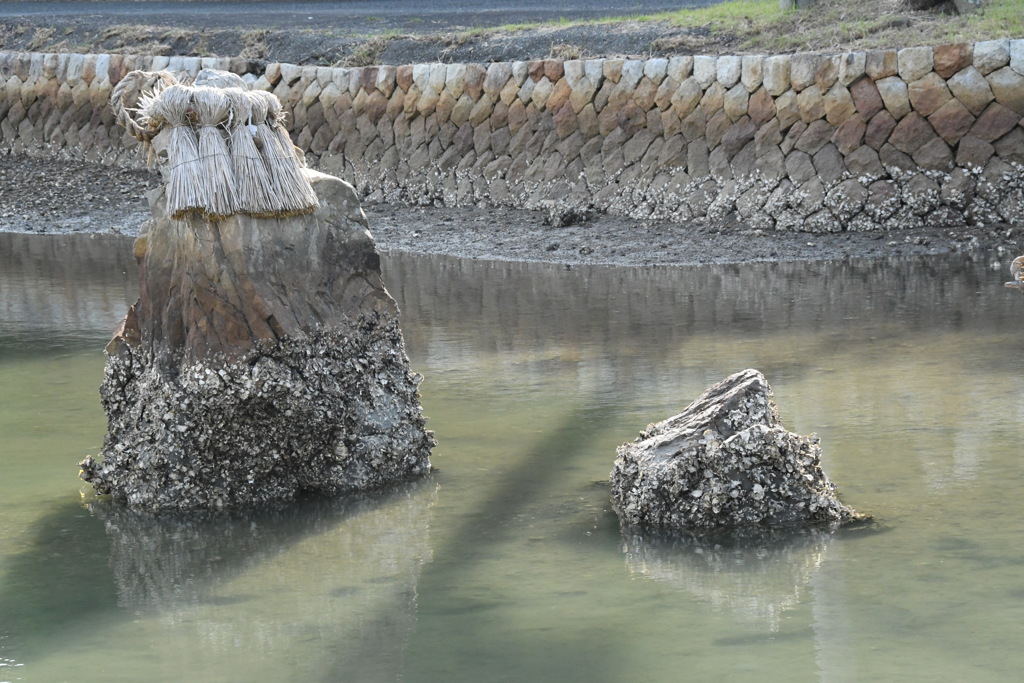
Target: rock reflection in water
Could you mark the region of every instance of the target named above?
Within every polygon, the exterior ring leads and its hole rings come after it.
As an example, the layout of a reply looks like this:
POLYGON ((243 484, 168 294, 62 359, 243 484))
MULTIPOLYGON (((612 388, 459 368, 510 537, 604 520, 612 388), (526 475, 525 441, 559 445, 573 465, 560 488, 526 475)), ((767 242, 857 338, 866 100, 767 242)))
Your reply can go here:
POLYGON ((833 537, 829 529, 809 528, 733 538, 646 534, 624 529, 622 548, 626 558, 626 566, 633 575, 642 576, 684 591, 709 604, 714 610, 731 613, 745 622, 772 632, 778 632, 783 613, 796 607, 825 558, 833 537))
POLYGON ((383 494, 312 500, 256 514, 150 515, 103 503, 91 503, 91 511, 103 521, 111 545, 110 565, 117 588, 119 606, 142 614, 153 613, 170 633, 188 624, 209 650, 190 654, 196 666, 214 666, 222 650, 250 649, 255 660, 285 656, 295 651, 297 638, 318 643, 312 652, 307 641, 300 646, 314 667, 340 666, 357 680, 378 679, 402 671, 402 652, 414 626, 416 585, 422 565, 432 558, 429 530, 430 509, 436 497, 436 484, 426 479, 383 494))

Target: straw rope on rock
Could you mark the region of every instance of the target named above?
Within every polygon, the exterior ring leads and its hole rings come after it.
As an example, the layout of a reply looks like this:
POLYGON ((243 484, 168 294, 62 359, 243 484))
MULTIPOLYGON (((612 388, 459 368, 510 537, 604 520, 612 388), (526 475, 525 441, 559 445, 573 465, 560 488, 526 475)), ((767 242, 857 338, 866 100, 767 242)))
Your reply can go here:
POLYGON ((194 84, 180 83, 170 72, 130 72, 112 92, 111 104, 118 122, 132 135, 151 148, 167 183, 167 210, 174 219, 181 219, 191 211, 216 220, 239 212, 258 217, 280 217, 308 214, 318 207, 318 199, 302 169, 304 162, 297 153, 282 122, 285 115, 277 98, 268 92, 244 90, 242 81, 224 81, 201 71, 194 84), (129 95, 138 103, 132 108, 129 95), (150 91, 140 93, 148 84, 150 91))

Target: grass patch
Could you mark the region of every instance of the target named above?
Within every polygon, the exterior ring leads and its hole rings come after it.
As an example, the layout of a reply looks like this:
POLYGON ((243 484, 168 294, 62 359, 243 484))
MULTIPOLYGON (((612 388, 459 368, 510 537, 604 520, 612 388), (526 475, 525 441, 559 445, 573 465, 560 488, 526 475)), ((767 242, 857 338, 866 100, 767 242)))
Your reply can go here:
POLYGON ((1024 0, 988 0, 981 11, 963 16, 956 14, 951 3, 932 11, 915 11, 907 9, 900 0, 820 0, 809 10, 781 10, 778 0, 732 0, 707 7, 625 17, 607 17, 596 20, 569 21, 564 18, 550 22, 509 24, 494 28, 471 29, 465 33, 471 36, 532 30, 559 29, 574 26, 656 22, 666 25, 666 36, 654 45, 655 51, 702 52, 780 52, 878 49, 1024 36, 1024 0), (683 33, 701 37, 689 40, 683 33))

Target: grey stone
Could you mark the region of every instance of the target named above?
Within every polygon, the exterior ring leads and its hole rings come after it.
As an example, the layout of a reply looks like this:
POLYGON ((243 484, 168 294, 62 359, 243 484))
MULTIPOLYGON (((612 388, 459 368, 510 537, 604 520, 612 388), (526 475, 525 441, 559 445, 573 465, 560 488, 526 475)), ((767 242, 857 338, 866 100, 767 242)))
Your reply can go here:
POLYGON ((763 375, 755 370, 744 370, 709 388, 680 414, 646 428, 636 441, 620 446, 611 477, 613 504, 624 526, 694 532, 722 529, 761 529, 768 527, 814 524, 837 526, 863 518, 839 500, 835 486, 820 468, 820 447, 816 437, 802 437, 786 431, 780 422, 771 391, 763 375))
POLYGON ((987 41, 976 42, 974 46, 974 54, 973 65, 982 75, 986 75, 1010 63, 1010 42, 1007 38, 987 41))
POLYGON ((790 61, 791 59, 789 55, 772 55, 765 59, 763 67, 763 84, 768 93, 774 97, 780 96, 790 88, 790 61))
POLYGON ((787 174, 794 184, 799 185, 813 178, 816 174, 811 158, 808 154, 798 151, 792 151, 786 158, 785 167, 786 165, 787 174))
POLYGON ((910 47, 899 50, 897 54, 899 76, 908 84, 922 77, 933 70, 933 52, 931 46, 922 47, 910 47))

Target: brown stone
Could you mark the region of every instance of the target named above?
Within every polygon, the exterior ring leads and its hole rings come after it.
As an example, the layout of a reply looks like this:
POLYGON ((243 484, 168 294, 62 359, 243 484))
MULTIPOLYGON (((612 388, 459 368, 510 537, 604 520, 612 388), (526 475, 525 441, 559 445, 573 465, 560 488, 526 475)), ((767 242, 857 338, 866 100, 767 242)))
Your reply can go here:
POLYGON ((721 141, 722 137, 731 125, 731 121, 723 110, 719 110, 715 115, 708 120, 705 132, 705 136, 709 149, 715 149, 721 141))
POLYGON ((434 112, 438 122, 443 124, 448 121, 454 108, 458 101, 446 88, 441 94, 435 106, 434 112))
POLYGON ((955 74, 947 80, 947 85, 954 97, 961 101, 975 116, 979 115, 994 98, 991 88, 983 75, 972 65, 955 74))
POLYGON ((850 93, 857 110, 865 120, 870 120, 876 113, 884 108, 884 104, 876 86, 871 78, 861 78, 854 82, 849 88, 850 93))
POLYGON ((604 78, 614 83, 618 83, 621 78, 622 72, 622 68, 624 64, 624 60, 620 59, 609 59, 604 61, 602 66, 604 78))
POLYGON ((865 61, 865 71, 870 78, 875 81, 892 76, 896 75, 898 71, 898 53, 894 50, 874 50, 867 53, 865 61))
POLYGON ((861 146, 867 126, 864 120, 860 114, 857 114, 847 119, 837 127, 831 139, 841 153, 848 154, 861 146))
POLYGON ((820 58, 818 63, 818 67, 815 74, 815 83, 822 92, 827 92, 838 81, 840 66, 840 57, 836 55, 825 56, 820 58))
POLYGON ((672 108, 669 108, 661 113, 661 128, 666 138, 674 135, 680 131, 681 121, 672 108))
MULTIPOLYGON (((368 117, 373 123, 377 123, 385 113, 388 105, 388 100, 381 92, 374 90, 364 104, 364 115, 368 117)), ((314 125, 312 113, 317 105, 310 106, 308 118, 310 119, 310 126, 314 125)))
POLYGON ((616 129, 618 125, 617 110, 611 107, 605 107, 598 115, 598 126, 600 135, 606 136, 616 129))
POLYGON ((571 87, 566 79, 560 79, 554 86, 551 93, 548 97, 546 104, 546 108, 550 111, 556 112, 561 109, 563 105, 567 103, 572 91, 571 87))
POLYGON ((1024 77, 1016 72, 1011 67, 1006 66, 989 74, 986 78, 997 102, 1019 114, 1024 114, 1024 77))
POLYGON ((686 118, 696 108, 702 97, 703 92, 696 80, 691 77, 681 83, 676 93, 674 93, 671 100, 673 109, 681 120, 686 118))
POLYGON ((645 112, 635 105, 633 102, 628 103, 617 112, 616 119, 618 126, 628 135, 632 135, 646 126, 647 117, 645 112))
POLYGON ((877 151, 887 142, 889 137, 896 125, 896 121, 888 111, 883 109, 870 119, 867 125, 864 139, 865 143, 877 151))
POLYGON ((825 118, 832 125, 837 127, 856 113, 856 107, 849 91, 846 87, 837 82, 829 89, 824 98, 825 118))
POLYGON ((952 98, 951 94, 944 80, 936 72, 932 72, 913 82, 908 86, 908 94, 911 105, 915 111, 924 117, 928 117, 952 98))
POLYGON ((825 108, 824 99, 821 91, 815 83, 800 91, 797 97, 797 107, 802 121, 806 123, 825 117, 825 108))
POLYGON ((748 114, 755 125, 760 126, 775 117, 776 111, 774 100, 764 87, 760 87, 749 99, 748 104, 748 114))
POLYGON ((404 92, 408 92, 413 82, 413 69, 412 65, 402 65, 397 67, 396 72, 396 82, 399 88, 404 92))
POLYGON ((796 122, 800 120, 800 115, 796 101, 796 95, 791 89, 776 98, 775 103, 777 115, 781 130, 785 131, 796 122))
POLYGON ((672 97, 680 85, 679 82, 670 77, 665 77, 660 83, 657 90, 654 101, 656 106, 663 111, 668 110, 672 105, 672 97))
POLYGON ((632 98, 634 103, 642 110, 646 112, 654 107, 654 103, 658 90, 657 84, 645 76, 641 79, 632 92, 632 98))
POLYGON ((481 96, 483 92, 483 83, 486 77, 487 72, 484 66, 480 64, 467 64, 464 79, 463 92, 468 95, 474 100, 478 100, 481 96))
POLYGON ((889 138, 888 142, 904 153, 911 154, 923 145, 931 141, 935 136, 935 132, 927 121, 916 112, 912 112, 898 122, 889 138))
POLYGON ((599 135, 598 116, 593 104, 587 104, 584 108, 577 113, 579 132, 587 139, 594 138, 599 135))
POLYGON ((545 65, 544 60, 532 60, 527 63, 527 72, 530 79, 535 83, 544 77, 545 65))
POLYGON ((943 105, 934 113, 928 117, 928 121, 939 136, 948 143, 954 145, 967 133, 976 119, 959 100, 952 98, 943 105))
POLYGON ((935 72, 944 79, 948 79, 954 74, 972 64, 973 58, 973 43, 957 43, 937 46, 933 50, 933 67, 935 72))
POLYGON ((991 143, 1003 136, 1015 127, 1021 118, 1015 112, 996 102, 992 102, 978 118, 970 130, 972 135, 986 142, 991 143))
POLYGON ((717 112, 723 108, 725 88, 716 81, 705 91, 700 103, 700 107, 708 120, 717 112))
MULTIPOLYGON (((520 100, 516 99, 509 107, 508 112, 508 128, 515 134, 527 123, 527 117, 525 105, 520 100)), ((454 112, 452 119, 457 126, 462 124, 455 120, 454 112)), ((468 120, 468 112, 467 110, 466 118, 462 123, 468 120)))
POLYGON ((820 119, 810 123, 804 132, 800 135, 795 144, 794 147, 799 150, 812 155, 822 148, 829 140, 836 130, 825 121, 820 119))
POLYGON ((564 72, 564 65, 562 60, 552 59, 544 60, 544 75, 553 83, 563 78, 564 72))

